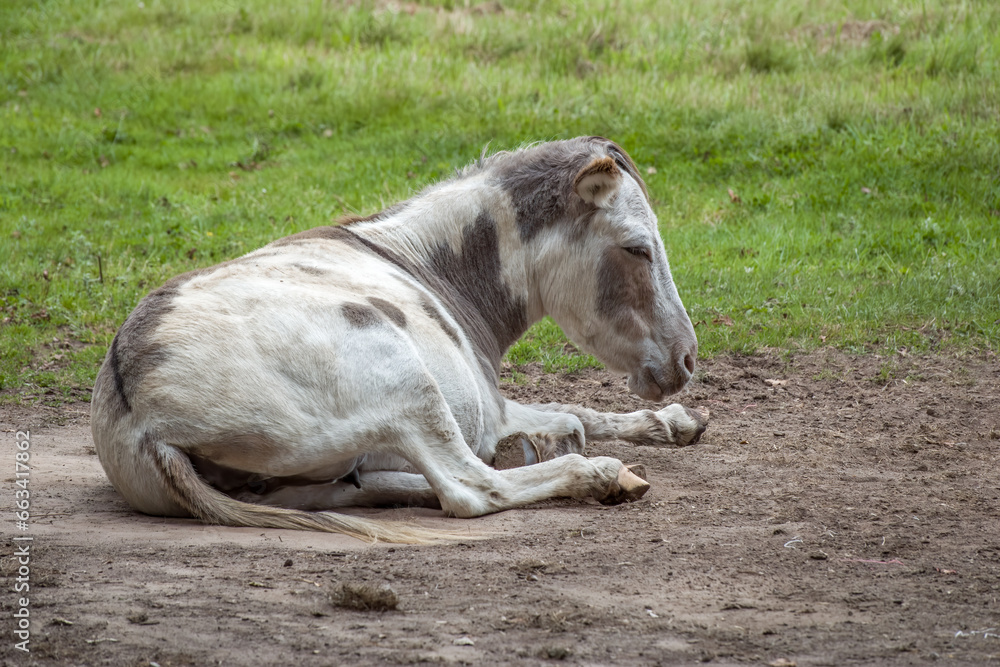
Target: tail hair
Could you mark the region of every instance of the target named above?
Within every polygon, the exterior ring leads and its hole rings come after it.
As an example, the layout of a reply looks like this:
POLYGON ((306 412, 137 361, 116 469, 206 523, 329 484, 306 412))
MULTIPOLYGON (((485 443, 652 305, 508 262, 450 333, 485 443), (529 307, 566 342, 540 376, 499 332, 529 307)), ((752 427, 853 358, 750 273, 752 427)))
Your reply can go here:
POLYGON ((369 542, 385 542, 422 545, 448 543, 478 539, 476 534, 426 528, 402 522, 363 518, 330 512, 313 512, 247 503, 232 498, 209 485, 197 472, 188 456, 178 449, 161 441, 153 443, 150 451, 156 468, 162 476, 173 498, 195 517, 208 524, 300 530, 343 534, 369 542))

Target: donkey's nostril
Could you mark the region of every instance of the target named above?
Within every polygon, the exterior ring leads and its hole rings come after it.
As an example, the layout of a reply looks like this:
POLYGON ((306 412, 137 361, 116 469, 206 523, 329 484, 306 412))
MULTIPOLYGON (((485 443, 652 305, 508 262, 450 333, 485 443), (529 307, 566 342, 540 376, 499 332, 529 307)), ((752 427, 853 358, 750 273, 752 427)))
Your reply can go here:
POLYGON ((689 374, 693 375, 695 368, 695 356, 689 353, 684 355, 684 365, 689 374))

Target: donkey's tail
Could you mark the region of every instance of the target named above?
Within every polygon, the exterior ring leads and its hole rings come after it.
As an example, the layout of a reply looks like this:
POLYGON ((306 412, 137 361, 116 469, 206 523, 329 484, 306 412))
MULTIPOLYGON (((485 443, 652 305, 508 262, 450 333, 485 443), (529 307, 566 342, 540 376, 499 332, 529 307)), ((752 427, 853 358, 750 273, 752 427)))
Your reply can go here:
POLYGON ((370 542, 380 541, 411 544, 432 544, 477 539, 475 534, 430 529, 399 522, 376 520, 328 512, 311 512, 253 504, 235 500, 207 484, 197 472, 188 456, 178 449, 163 442, 156 442, 150 449, 154 465, 174 500, 195 517, 206 523, 222 525, 302 530, 343 534, 370 542))

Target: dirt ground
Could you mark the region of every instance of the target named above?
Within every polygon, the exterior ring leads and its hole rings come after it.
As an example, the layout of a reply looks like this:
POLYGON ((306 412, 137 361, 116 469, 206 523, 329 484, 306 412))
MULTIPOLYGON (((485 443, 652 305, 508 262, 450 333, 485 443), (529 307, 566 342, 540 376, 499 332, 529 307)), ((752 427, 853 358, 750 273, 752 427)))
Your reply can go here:
MULTIPOLYGON (((731 357, 702 361, 696 379, 677 400, 711 409, 712 421, 700 445, 678 451, 596 442, 587 451, 645 464, 653 488, 640 502, 614 507, 562 499, 473 521, 449 520, 430 510, 371 510, 368 514, 491 533, 493 538, 448 546, 367 545, 344 537, 271 530, 222 528, 136 515, 116 495, 101 471, 91 443, 86 404, 57 408, 4 408, 0 413, 3 528, 0 665, 120 665, 382 665, 423 663, 624 665, 691 664, 837 665, 984 664, 1000 661, 1000 362, 994 357, 851 357, 831 350, 806 355, 731 357), (31 530, 30 586, 31 654, 14 650, 13 521, 15 430, 31 429, 31 530), (334 606, 329 595, 344 583, 388 584, 399 597, 395 612, 355 611, 334 606)), ((508 396, 527 402, 573 402, 604 410, 633 410, 646 404, 628 393, 622 379, 600 371, 548 377, 529 369, 525 383, 503 385, 508 396)))

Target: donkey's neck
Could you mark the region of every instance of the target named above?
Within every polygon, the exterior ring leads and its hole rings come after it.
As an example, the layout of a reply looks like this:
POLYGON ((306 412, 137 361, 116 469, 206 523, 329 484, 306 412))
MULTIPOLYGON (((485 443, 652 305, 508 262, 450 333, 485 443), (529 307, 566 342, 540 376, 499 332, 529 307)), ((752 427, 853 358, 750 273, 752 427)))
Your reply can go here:
POLYGON ((385 249, 405 262, 410 273, 436 294, 455 319, 461 324, 483 360, 498 374, 501 356, 529 327, 530 294, 523 247, 517 232, 512 209, 502 196, 480 179, 468 178, 439 186, 403 204, 350 227, 358 236, 385 249))

